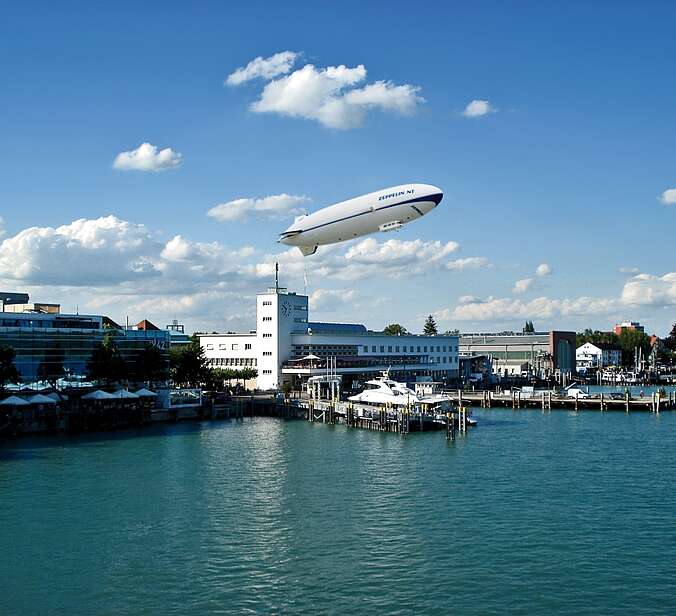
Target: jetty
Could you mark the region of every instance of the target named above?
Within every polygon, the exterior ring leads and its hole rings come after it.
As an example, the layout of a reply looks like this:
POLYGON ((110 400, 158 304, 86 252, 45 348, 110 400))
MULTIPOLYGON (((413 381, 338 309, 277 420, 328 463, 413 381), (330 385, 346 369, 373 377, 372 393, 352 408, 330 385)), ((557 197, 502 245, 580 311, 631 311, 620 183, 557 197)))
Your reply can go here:
POLYGON ((466 405, 485 408, 504 407, 515 409, 530 408, 573 410, 623 411, 628 413, 632 411, 639 411, 657 413, 664 410, 676 410, 676 392, 671 391, 661 396, 657 391, 642 397, 632 396, 628 393, 620 394, 603 393, 591 395, 580 395, 579 391, 572 395, 562 395, 549 390, 543 391, 525 392, 513 389, 507 392, 495 392, 486 390, 470 392, 459 390, 443 391, 444 395, 449 397, 452 402, 459 406, 466 405))

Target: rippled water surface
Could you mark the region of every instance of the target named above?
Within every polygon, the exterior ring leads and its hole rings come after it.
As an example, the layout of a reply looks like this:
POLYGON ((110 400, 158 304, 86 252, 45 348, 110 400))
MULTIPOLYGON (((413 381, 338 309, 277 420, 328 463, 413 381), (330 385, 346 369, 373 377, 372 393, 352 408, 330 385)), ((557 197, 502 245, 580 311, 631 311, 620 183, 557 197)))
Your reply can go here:
POLYGON ((676 606, 676 414, 575 413, 477 409, 482 425, 449 445, 441 433, 396 436, 324 425, 266 419, 153 427, 149 430, 72 438, 33 438, 0 444, 0 614, 235 614, 239 613, 376 614, 675 614, 676 606))

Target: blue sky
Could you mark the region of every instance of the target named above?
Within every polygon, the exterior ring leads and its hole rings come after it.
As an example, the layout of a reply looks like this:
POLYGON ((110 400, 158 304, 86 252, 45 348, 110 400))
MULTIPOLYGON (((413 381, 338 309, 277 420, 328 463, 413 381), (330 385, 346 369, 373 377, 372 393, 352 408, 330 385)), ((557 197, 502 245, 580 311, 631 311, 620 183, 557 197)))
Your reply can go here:
POLYGON ((106 5, 91 3, 4 3, 0 9, 0 136, 0 212, 4 241, 0 246, 0 283, 9 290, 29 289, 34 299, 61 301, 65 308, 108 312, 115 318, 182 319, 190 329, 235 329, 252 325, 252 295, 268 284, 271 264, 280 259, 285 282, 302 292, 304 262, 276 245, 276 236, 293 218, 252 213, 222 223, 207 216, 208 209, 238 199, 258 199, 281 194, 306 197, 309 210, 366 192, 405 182, 430 182, 445 189, 442 207, 404 231, 321 251, 307 260, 314 318, 360 320, 375 328, 396 320, 415 330, 426 314, 433 311, 444 328, 478 331, 519 328, 526 317, 542 328, 610 327, 619 318, 639 319, 662 335, 676 318, 675 206, 660 201, 661 194, 676 187, 676 46, 674 3, 519 3, 517 9, 504 3, 233 3, 118 3, 106 5), (332 128, 315 119, 251 110, 271 81, 286 79, 310 63, 320 73, 327 67, 365 67, 366 77, 341 93, 380 81, 413 88, 423 98, 404 114, 374 104, 349 128, 332 128), (113 169, 113 159, 145 142, 181 155, 175 166, 158 172, 113 169), (238 68, 286 50, 298 54, 287 72, 229 87, 223 81, 238 68), (475 118, 460 114, 472 100, 488 101, 492 112, 475 118), (450 241, 459 245, 448 258, 436 259, 450 241), (539 264, 548 264, 551 273, 536 275, 539 264))

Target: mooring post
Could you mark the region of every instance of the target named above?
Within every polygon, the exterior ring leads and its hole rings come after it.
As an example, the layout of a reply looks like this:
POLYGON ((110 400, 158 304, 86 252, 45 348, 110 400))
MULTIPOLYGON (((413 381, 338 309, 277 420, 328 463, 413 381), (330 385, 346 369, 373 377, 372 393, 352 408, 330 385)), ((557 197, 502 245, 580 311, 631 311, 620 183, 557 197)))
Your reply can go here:
POLYGON ((578 405, 579 393, 577 390, 575 393, 575 410, 577 413, 578 409, 578 405))
POLYGON ((628 413, 629 413, 629 391, 625 392, 625 412, 628 413))
POLYGON ((604 395, 602 392, 600 395, 600 410, 603 411, 604 411, 604 395))

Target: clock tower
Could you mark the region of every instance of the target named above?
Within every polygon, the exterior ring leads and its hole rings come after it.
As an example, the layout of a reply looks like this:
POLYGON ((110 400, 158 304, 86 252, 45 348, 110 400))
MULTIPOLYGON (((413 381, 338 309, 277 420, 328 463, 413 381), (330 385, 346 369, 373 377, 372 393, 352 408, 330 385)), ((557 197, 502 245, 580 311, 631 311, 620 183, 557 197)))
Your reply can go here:
POLYGON ((280 389, 283 381, 282 364, 290 358, 292 349, 291 333, 302 333, 307 331, 308 311, 308 296, 288 292, 286 288, 277 286, 257 295, 257 326, 256 330, 257 346, 257 367, 258 373, 257 384, 260 389, 280 389))

